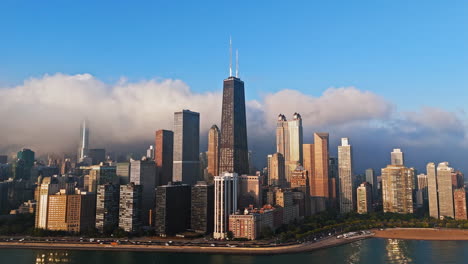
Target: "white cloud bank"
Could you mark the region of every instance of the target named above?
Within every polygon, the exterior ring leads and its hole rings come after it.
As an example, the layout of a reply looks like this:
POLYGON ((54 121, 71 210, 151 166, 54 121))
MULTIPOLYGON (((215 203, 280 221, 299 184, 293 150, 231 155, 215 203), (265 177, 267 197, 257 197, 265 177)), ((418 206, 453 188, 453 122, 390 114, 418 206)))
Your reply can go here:
MULTIPOLYGON (((182 80, 158 79, 136 82, 129 82, 122 80, 113 85, 106 84, 89 74, 67 75, 59 73, 30 79, 15 87, 0 88, 0 111, 2 118, 0 130, 0 153, 15 151, 20 147, 27 146, 39 152, 74 152, 77 145, 80 120, 86 117, 91 121, 91 140, 94 147, 130 146, 134 143, 152 142, 155 129, 172 129, 173 112, 185 109, 200 112, 202 138, 213 123, 220 124, 222 91, 199 93, 193 92, 182 80)), ((466 122, 461 114, 432 107, 425 107, 415 112, 397 112, 395 105, 379 95, 352 87, 326 89, 320 97, 314 97, 295 90, 284 90, 264 96, 261 100, 247 102, 249 146, 258 155, 257 160, 262 160, 267 153, 274 150, 274 134, 276 118, 280 112, 290 118, 294 112, 300 112, 303 118, 305 139, 309 141, 314 131, 329 131, 332 137, 348 136, 369 153, 370 147, 364 144, 382 144, 386 146, 438 146, 449 143, 463 149, 465 145, 466 122)))

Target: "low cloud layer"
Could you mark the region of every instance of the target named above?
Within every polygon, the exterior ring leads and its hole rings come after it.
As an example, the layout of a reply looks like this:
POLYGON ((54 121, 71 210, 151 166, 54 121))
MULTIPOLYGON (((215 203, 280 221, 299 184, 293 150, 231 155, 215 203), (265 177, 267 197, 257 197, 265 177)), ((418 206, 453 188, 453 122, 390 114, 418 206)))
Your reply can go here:
MULTIPOLYGON (((206 134, 211 124, 220 124, 222 91, 199 93, 191 91, 189 86, 181 80, 157 79, 138 82, 129 82, 124 79, 115 84, 109 85, 88 74, 73 75, 55 74, 27 80, 20 86, 0 88, 0 112, 3 116, 0 131, 0 153, 12 153, 22 147, 29 147, 40 153, 74 153, 78 141, 80 120, 88 118, 91 124, 91 147, 104 147, 110 150, 144 151, 145 146, 153 143, 154 131, 158 129, 172 129, 173 112, 186 108, 201 113, 202 150, 206 149, 206 134)), ((388 163, 391 147, 401 147, 406 154, 407 165, 422 168, 427 161, 450 161, 458 168, 463 168, 463 157, 468 145, 465 138, 467 123, 463 113, 456 113, 433 107, 425 107, 413 112, 399 112, 395 104, 376 94, 353 87, 327 88, 320 97, 316 97, 304 94, 297 90, 285 90, 265 95, 262 100, 247 101, 249 147, 254 153, 256 166, 263 166, 267 154, 275 151, 275 127, 277 115, 281 112, 291 119, 293 112, 300 112, 303 118, 305 142, 312 142, 312 132, 329 132, 331 137, 330 144, 332 154, 336 154, 336 147, 340 137, 349 137, 354 148, 356 166, 355 173, 360 173, 367 167, 380 168, 388 163)))

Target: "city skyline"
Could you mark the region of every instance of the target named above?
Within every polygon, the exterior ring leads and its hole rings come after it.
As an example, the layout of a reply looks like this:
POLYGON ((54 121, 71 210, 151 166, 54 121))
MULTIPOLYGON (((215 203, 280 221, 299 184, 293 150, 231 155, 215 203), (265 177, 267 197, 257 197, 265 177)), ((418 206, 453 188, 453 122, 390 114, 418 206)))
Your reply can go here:
MULTIPOLYGON (((54 63, 41 65, 37 57, 20 54, 13 44, 19 42, 13 37, 11 41, 0 45, 12 53, 6 53, 8 65, 4 67, 0 63, 0 111, 9 117, 0 133, 0 153, 13 154, 17 149, 28 147, 43 155, 50 152, 73 152, 79 147, 69 143, 69 138, 75 137, 79 120, 89 117, 93 132, 90 143, 114 152, 137 152, 153 143, 149 134, 158 129, 172 129, 172 121, 169 114, 184 108, 192 109, 202 114, 201 127, 200 152, 207 149, 207 131, 214 124, 221 128, 220 114, 216 111, 221 107, 221 79, 228 74, 228 47, 230 34, 239 48, 240 62, 239 76, 246 81, 247 130, 251 141, 249 148, 254 151, 253 160, 257 167, 266 166, 265 156, 274 152, 274 118, 279 112, 289 116, 298 111, 303 116, 304 142, 311 141, 313 132, 326 131, 330 133, 330 146, 337 146, 341 137, 351 137, 357 151, 355 166, 357 174, 369 167, 377 169, 386 165, 388 148, 403 148, 407 153, 408 161, 419 170, 423 170, 428 161, 449 159, 456 169, 468 170, 460 154, 468 150, 467 131, 464 103, 456 101, 464 95, 462 72, 456 71, 451 74, 444 72, 421 80, 418 74, 429 73, 431 63, 423 63, 426 55, 419 51, 424 46, 436 59, 448 64, 430 44, 409 46, 407 51, 398 52, 396 48, 384 49, 395 33, 386 36, 378 34, 379 38, 370 43, 384 45, 372 47, 390 54, 383 61, 330 43, 344 31, 333 26, 316 24, 326 19, 320 15, 310 21, 304 13, 298 14, 298 19, 313 27, 319 37, 326 37, 328 45, 319 45, 307 35, 305 44, 313 44, 300 59, 284 40, 270 41, 265 35, 252 36, 251 22, 258 23, 253 14, 261 7, 253 3, 243 14, 247 16, 237 28, 206 28, 207 39, 192 38, 195 46, 169 47, 157 43, 143 50, 152 52, 148 59, 140 59, 140 67, 127 67, 125 63, 117 63, 100 68, 104 62, 93 64, 94 58, 88 57, 89 45, 79 50, 80 59, 74 53, 52 46, 43 51, 54 63), (372 63, 380 72, 369 77, 367 68, 357 67, 353 61, 372 63), (348 56, 342 69, 334 71, 341 62, 334 57, 337 50, 348 56), (440 100, 428 91, 444 90, 451 100, 440 100), (190 59, 199 56, 209 59, 200 66, 190 59), (397 70, 408 66, 407 54, 411 51, 415 52, 411 58, 411 69, 397 70), (448 144, 453 147, 438 151, 430 151, 448 144), (38 117, 31 114, 32 108, 41 109, 38 117), (326 54, 319 60, 309 60, 319 53, 326 54), (112 131, 125 131, 126 126, 132 126, 133 130, 118 134, 112 131), (23 130, 29 125, 42 133, 23 130), (67 63, 57 60, 58 55, 67 57, 67 63), (59 129, 55 128, 59 119, 62 125, 59 129), (19 62, 30 67, 17 67, 19 62), (412 72, 416 75, 413 79, 407 72, 412 72), (185 59, 179 58, 181 49, 185 59), (168 56, 177 56, 170 62, 168 56), (405 97, 396 96, 404 91, 405 97), (150 61, 158 61, 149 67, 150 61), (297 70, 291 73, 290 66, 297 70), (203 48, 205 43, 211 50, 203 48), (442 139, 435 142, 434 137, 442 139), (392 79, 406 80, 397 82, 392 79)), ((416 12, 418 18, 427 20, 430 13, 439 10, 458 13, 455 9, 432 3, 422 7, 417 4, 408 5, 398 11, 393 4, 387 4, 391 11, 408 19, 407 14, 422 8, 429 13, 416 12)), ((433 23, 426 24, 425 29, 434 29, 437 34, 453 35, 459 28, 455 16, 445 21, 456 28, 450 32, 443 31, 433 23)), ((357 51, 369 51, 368 43, 363 40, 351 46, 357 51)), ((410 37, 415 44, 428 37, 424 31, 410 37), (418 39, 419 34, 426 38, 418 39)), ((173 11, 173 5, 152 4, 155 9, 173 11)), ((450 50, 459 57, 467 54, 463 49, 451 46, 450 50)), ((285 6, 273 4, 267 8, 278 12, 285 6)), ((4 3, 4 10, 17 10, 17 6, 4 3)), ((65 32, 61 27, 51 26, 51 32, 65 32)), ((311 6, 304 3, 304 8, 288 7, 298 12, 311 6)), ((321 3, 319 10, 330 10, 331 6, 321 3)), ((18 23, 11 28, 25 29, 26 24, 18 23)), ((279 33, 292 35, 283 27, 278 27, 279 33)), ((41 22, 48 26, 54 21, 52 17, 41 22)), ((225 8, 224 3, 208 9, 213 10, 225 8)), ((298 27, 298 21, 288 21, 287 25, 298 27)), ((26 8, 25 13, 35 12, 32 5, 26 8)), ((348 6, 334 7, 340 12, 344 12, 348 6)), ((130 49, 119 47, 118 51, 126 54, 130 49)), ((370 17, 364 16, 359 22, 369 22, 370 17)), ((363 33, 355 28, 347 28, 350 32, 363 33)), ((418 27, 418 22, 411 19, 410 24, 418 27)), ((329 154, 336 156, 336 149, 332 148, 329 154)), ((377 24, 386 22, 384 18, 376 20, 377 24)), ((234 8, 240 8, 246 3, 240 3, 234 8)), ((342 17, 336 23, 345 23, 342 17)), ((39 38, 39 42, 46 40, 45 36, 39 38)), ((9 11, 0 19, 10 16, 9 11)), ((117 55, 109 51, 106 56, 117 55)), ((404 30, 405 37, 411 33, 404 30)), ((367 23, 366 27, 375 28, 367 23)), ((444 52, 453 61, 453 57, 444 52)))

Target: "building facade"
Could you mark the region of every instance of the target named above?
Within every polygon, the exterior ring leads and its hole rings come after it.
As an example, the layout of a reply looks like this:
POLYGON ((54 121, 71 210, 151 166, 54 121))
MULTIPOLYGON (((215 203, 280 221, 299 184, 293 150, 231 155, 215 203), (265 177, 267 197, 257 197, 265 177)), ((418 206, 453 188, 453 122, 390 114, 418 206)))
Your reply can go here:
POLYGON ((402 153, 401 149, 393 149, 393 151, 391 153, 391 165, 399 165, 403 166, 404 164, 404 160, 403 151, 402 153))
POLYGON ((388 165, 387 167, 382 169, 382 186, 383 206, 384 212, 403 213, 414 213, 413 202, 413 197, 414 169, 405 167, 401 165, 388 165))
POLYGON ((341 138, 341 146, 338 146, 338 163, 339 185, 339 199, 340 211, 342 214, 350 212, 354 210, 354 200, 353 181, 354 183, 352 168, 352 153, 348 138, 341 138))
POLYGON ((96 229, 100 232, 109 233, 113 231, 118 227, 119 221, 119 210, 120 190, 120 186, 113 184, 107 184, 103 185, 99 185, 97 188, 96 209, 96 229))
POLYGON ((223 174, 224 172, 235 173, 240 175, 249 173, 248 154, 247 131, 246 120, 244 82, 236 77, 231 76, 224 80, 223 87, 222 115, 221 120, 220 158, 219 159, 219 174, 223 174))
POLYGON ((458 220, 467 220, 467 209, 466 192, 465 188, 461 188, 454 190, 454 199, 455 215, 455 219, 458 220))
POLYGON ((246 208, 252 205, 256 208, 262 207, 262 192, 260 176, 242 175, 238 177, 239 185, 239 208, 242 209, 246 208))
POLYGON ((121 228, 127 232, 137 232, 142 226, 142 214, 141 210, 142 198, 142 186, 131 183, 127 185, 121 185, 120 188, 119 216, 119 228, 121 228))
POLYGON ((156 189, 155 229, 158 234, 162 236, 173 235, 183 232, 190 228, 191 206, 191 188, 189 185, 178 182, 176 183, 169 183, 168 185, 158 186, 156 189))
POLYGON ((157 177, 158 176, 156 166, 154 161, 149 159, 144 159, 142 160, 132 160, 130 166, 130 182, 136 185, 141 185, 142 191, 141 195, 142 200, 141 209, 141 218, 143 226, 150 226, 152 225, 154 206, 155 208, 155 189, 159 180, 157 177))
POLYGON ((449 162, 443 162, 438 164, 437 169, 437 188, 439 207, 439 218, 449 217, 454 218, 454 206, 453 193, 452 178, 453 168, 449 167, 449 162))
POLYGON ((357 212, 360 214, 366 214, 373 211, 372 204, 372 187, 369 183, 365 182, 364 181, 357 189, 357 212))
POLYGON ((318 206, 317 211, 324 211, 326 207, 329 202, 330 194, 332 188, 330 188, 329 171, 329 133, 314 133, 314 172, 311 178, 311 196, 315 197, 318 206))
POLYGON ((285 162, 285 177, 287 182, 289 183, 290 177, 295 168, 303 162, 303 136, 302 119, 300 113, 294 113, 293 120, 287 121, 285 115, 279 114, 277 124, 276 134, 276 138, 277 152, 282 154, 284 158, 285 162))
POLYGON ((205 234, 209 234, 213 233, 214 225, 214 185, 203 182, 199 182, 192 187, 191 196, 191 228, 196 232, 205 234))
POLYGON ((215 125, 213 125, 210 129, 208 135, 208 150, 207 154, 208 158, 208 174, 209 178, 212 182, 214 176, 218 176, 219 174, 219 158, 220 136, 220 132, 219 128, 215 125))
POLYGON ((277 186, 286 187, 287 181, 286 183, 285 170, 285 165, 284 156, 280 153, 274 153, 276 154, 268 155, 268 185, 273 186, 277 186))
POLYGON ((173 164, 173 182, 181 182, 190 185, 194 185, 199 179, 200 166, 199 155, 199 146, 200 114, 189 110, 182 110, 182 111, 174 113, 174 141, 173 164))
POLYGON ((215 207, 214 231, 213 236, 216 239, 223 239, 227 238, 227 234, 229 226, 229 215, 235 213, 238 207, 238 177, 237 173, 230 173, 226 172, 219 176, 215 176, 214 180, 215 186, 215 197, 214 201, 215 207))
POLYGON ((165 130, 157 130, 155 138, 155 162, 158 170, 159 176, 159 180, 158 185, 165 185, 172 181, 173 175, 173 161, 174 135, 173 131, 165 130))
POLYGON ((436 166, 433 162, 429 162, 426 167, 427 173, 428 191, 429 213, 430 217, 434 218, 439 219, 439 202, 438 193, 436 166))

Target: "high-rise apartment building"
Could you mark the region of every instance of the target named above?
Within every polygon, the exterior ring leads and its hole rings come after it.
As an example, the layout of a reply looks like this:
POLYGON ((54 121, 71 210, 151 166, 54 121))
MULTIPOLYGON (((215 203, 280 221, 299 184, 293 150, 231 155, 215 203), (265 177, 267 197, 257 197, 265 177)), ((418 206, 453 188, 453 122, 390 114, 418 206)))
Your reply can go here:
POLYGON ((303 138, 302 119, 300 113, 294 113, 292 121, 288 121, 284 115, 280 114, 278 117, 276 133, 276 138, 277 152, 283 154, 285 161, 285 174, 286 180, 289 184, 289 179, 292 173, 296 168, 299 165, 303 162, 303 138))
POLYGON ((454 199, 455 219, 458 220, 467 220, 467 209, 466 192, 465 188, 460 188, 455 190, 454 191, 454 199))
POLYGON ((311 193, 314 198, 319 202, 318 211, 322 211, 325 210, 325 206, 328 204, 331 190, 330 186, 329 173, 329 133, 314 133, 314 172, 312 176, 311 189, 311 193))
POLYGON ((131 183, 127 185, 121 185, 120 188, 119 214, 119 228, 121 228, 127 232, 136 232, 141 228, 142 224, 141 212, 142 196, 142 186, 131 183))
POLYGON ((426 174, 418 174, 417 177, 418 192, 420 190, 423 201, 427 201, 428 199, 428 178, 426 174))
POLYGON ((78 152, 77 159, 80 163, 87 155, 88 157, 89 141, 89 125, 87 120, 83 120, 80 127, 80 140, 78 152))
POLYGON ((247 132, 246 119, 244 82, 236 77, 231 76, 224 80, 223 87, 223 98, 222 107, 221 130, 220 147, 219 170, 220 175, 225 172, 241 174, 249 174, 248 153, 247 132))
POLYGON ((399 165, 403 166, 404 164, 404 160, 403 151, 402 153, 401 149, 393 149, 393 151, 391 153, 391 165, 399 165))
POLYGON ((248 207, 252 205, 256 208, 262 207, 262 192, 260 176, 255 176, 243 175, 238 177, 239 185, 239 199, 238 203, 239 205, 239 209, 243 209, 248 207))
POLYGON ((96 209, 96 228, 99 232, 110 233, 114 231, 118 227, 119 221, 119 210, 120 190, 120 186, 113 184, 107 184, 103 185, 99 185, 97 188, 96 209))
MULTIPOLYGON (((314 144, 303 144, 303 165, 304 169, 308 171, 309 179, 309 183, 310 185, 309 190, 312 190, 312 184, 313 180, 312 179, 313 175, 315 172, 315 158, 314 160, 315 151, 314 144)), ((308 194, 311 195, 311 193, 308 194)))
POLYGON ((208 174, 211 181, 214 176, 219 176, 219 158, 220 136, 220 132, 219 128, 215 125, 213 125, 210 129, 208 135, 208 150, 207 154, 208 158, 208 174))
POLYGON ((454 218, 454 206, 453 193, 452 178, 453 168, 449 167, 449 162, 443 162, 438 164, 437 169, 437 185, 439 208, 439 218, 449 217, 454 218))
POLYGON ((436 166, 433 162, 429 162, 426 167, 427 173, 428 193, 429 211, 429 215, 434 218, 439 219, 439 202, 437 180, 436 166))
POLYGON ((238 177, 237 173, 230 173, 226 172, 219 176, 215 176, 214 180, 215 186, 215 196, 214 200, 215 206, 214 231, 213 236, 216 239, 226 239, 229 226, 229 215, 235 213, 238 207, 237 203, 238 201, 238 177))
POLYGON ((194 185, 199 178, 200 167, 199 154, 199 143, 200 117, 199 113, 188 110, 182 110, 182 111, 174 113, 174 141, 173 164, 173 182, 181 182, 190 185, 194 185))
POLYGON ((357 189, 357 212, 360 214, 365 214, 371 212, 372 212, 372 186, 367 182, 363 182, 357 189))
POLYGON ((37 203, 36 208, 36 212, 35 227, 41 229, 47 229, 48 213, 48 208, 50 195, 52 195, 58 192, 59 188, 58 184, 46 183, 42 183, 44 184, 41 184, 37 187, 38 193, 37 203))
POLYGON ((353 211, 354 207, 353 177, 352 168, 352 153, 348 138, 341 138, 341 146, 338 146, 338 159, 339 181, 339 187, 340 213, 347 213, 353 211))
POLYGON ((384 212, 403 213, 413 213, 414 210, 413 205, 413 197, 414 169, 410 168, 407 168, 402 165, 388 165, 387 167, 382 169, 382 188, 383 206, 384 212))
POLYGON ((175 183, 170 183, 167 185, 158 186, 156 190, 155 228, 156 232, 161 236, 174 235, 185 231, 190 228, 191 208, 191 186, 177 182, 175 183))
POLYGON ((146 159, 141 160, 132 160, 130 166, 130 182, 142 186, 142 191, 141 218, 143 226, 150 226, 152 222, 155 203, 155 189, 159 181, 157 178, 157 172, 155 162, 152 160, 146 159))
POLYGON ((268 155, 268 185, 286 187, 285 168, 285 164, 283 155, 280 153, 274 153, 276 154, 268 155))
POLYGON ((159 180, 158 185, 165 185, 173 181, 173 164, 174 134, 172 131, 166 130, 156 130, 155 149, 155 160, 159 175, 159 180))
POLYGON ((208 184, 205 182, 197 182, 197 184, 192 187, 191 196, 191 228, 196 232, 205 234, 209 234, 213 232, 214 224, 214 185, 208 184))

